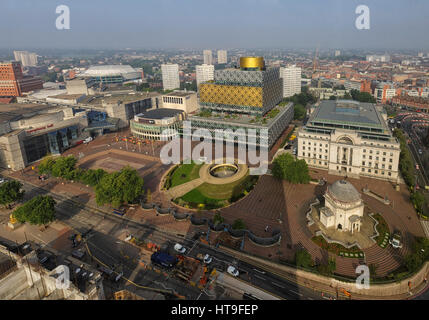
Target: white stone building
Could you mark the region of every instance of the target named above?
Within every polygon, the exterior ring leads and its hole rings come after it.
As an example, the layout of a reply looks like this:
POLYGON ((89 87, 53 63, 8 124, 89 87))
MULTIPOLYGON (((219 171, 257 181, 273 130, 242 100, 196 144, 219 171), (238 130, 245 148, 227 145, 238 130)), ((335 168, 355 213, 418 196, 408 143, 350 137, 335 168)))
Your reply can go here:
POLYGON ((162 75, 163 89, 166 90, 170 90, 179 89, 180 87, 179 68, 178 64, 162 64, 161 67, 162 75))
POLYGON ((327 190, 324 196, 325 200, 325 206, 320 209, 320 221, 326 228, 334 228, 341 231, 348 231, 352 233, 360 231, 361 223, 364 211, 364 204, 359 193, 356 189, 350 182, 343 180, 339 180, 327 187, 327 190))
POLYGON ((196 78, 197 88, 201 82, 209 81, 214 79, 214 65, 210 65, 204 64, 202 65, 197 65, 196 68, 196 78))
POLYGON ((398 170, 400 150, 400 144, 393 136, 386 123, 387 115, 372 104, 346 100, 323 100, 311 115, 305 126, 299 129, 297 136, 298 140, 298 148, 297 157, 306 161, 309 166, 328 170, 329 173, 353 177, 365 176, 388 180, 396 182, 398 178, 398 170))
POLYGON ((217 53, 217 63, 220 64, 226 64, 227 62, 227 51, 225 50, 218 50, 217 53))
POLYGON ((209 64, 207 65, 213 64, 213 62, 212 51, 210 50, 204 50, 203 53, 204 64, 209 64))
POLYGON ((294 66, 280 68, 280 76, 283 80, 283 96, 284 98, 292 96, 295 94, 297 94, 301 93, 301 69, 302 68, 294 66))

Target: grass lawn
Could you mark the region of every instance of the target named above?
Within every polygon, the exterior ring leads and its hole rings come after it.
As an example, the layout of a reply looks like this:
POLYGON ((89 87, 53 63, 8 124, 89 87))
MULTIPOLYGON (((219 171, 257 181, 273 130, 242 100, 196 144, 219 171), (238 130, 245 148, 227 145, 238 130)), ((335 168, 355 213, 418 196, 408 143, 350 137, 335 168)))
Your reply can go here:
POLYGON ((379 234, 379 236, 375 238, 375 239, 377 243, 380 247, 384 248, 388 245, 388 241, 390 236, 390 231, 388 226, 386 222, 382 216, 378 213, 377 213, 373 215, 373 218, 377 220, 379 224, 376 227, 379 234))
POLYGON ((227 184, 219 185, 204 183, 197 188, 197 190, 208 198, 216 199, 221 200, 230 199, 234 193, 238 193, 242 191, 243 185, 242 187, 242 182, 247 179, 247 175, 241 179, 237 181, 227 184))
POLYGON ((172 173, 170 177, 170 188, 177 186, 195 179, 199 178, 199 171, 202 165, 198 165, 194 163, 190 163, 192 164, 183 164, 178 166, 172 173))

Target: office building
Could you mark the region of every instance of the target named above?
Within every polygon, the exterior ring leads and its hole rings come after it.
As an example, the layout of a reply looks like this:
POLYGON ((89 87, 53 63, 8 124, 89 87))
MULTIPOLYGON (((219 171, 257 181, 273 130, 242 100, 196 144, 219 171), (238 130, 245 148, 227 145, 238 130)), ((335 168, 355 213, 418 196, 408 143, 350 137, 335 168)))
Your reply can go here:
POLYGON ((10 62, 0 63, 0 97, 17 97, 21 96, 25 92, 27 92, 43 88, 43 81, 39 77, 29 76, 23 76, 22 70, 21 63, 16 61, 10 62))
POLYGON ((214 65, 210 65, 205 64, 201 65, 197 65, 196 68, 196 79, 197 87, 203 82, 209 81, 214 79, 214 65))
POLYGON ((37 59, 37 55, 36 53, 32 53, 25 51, 14 51, 14 59, 21 62, 23 67, 32 66, 36 66, 38 61, 37 59))
POLYGON ((227 62, 227 51, 225 50, 218 50, 217 53, 217 63, 220 64, 226 64, 227 62))
POLYGON ((170 90, 179 89, 180 87, 179 71, 179 67, 178 64, 163 64, 161 65, 162 77, 163 89, 166 90, 170 90))
POLYGON ((335 57, 336 57, 341 55, 341 51, 339 50, 335 50, 335 57))
POLYGON ((301 68, 297 67, 294 64, 293 66, 285 67, 280 68, 280 76, 283 80, 283 96, 284 98, 293 96, 293 95, 301 93, 301 68))
POLYGON ((379 108, 373 104, 347 100, 323 100, 310 116, 306 126, 300 128, 297 135, 298 141, 298 150, 297 155, 298 159, 304 159, 310 167, 325 169, 331 174, 355 177, 364 176, 389 180, 396 182, 398 178, 398 170, 400 150, 400 144, 393 136, 387 124, 387 115, 383 109, 379 108))
POLYGON ((170 93, 162 96, 161 101, 162 99, 162 107, 165 108, 182 110, 186 112, 187 114, 192 113, 198 110, 197 96, 196 92, 190 91, 174 91, 170 93))
POLYGON ((210 50, 204 50, 203 52, 203 56, 204 64, 210 65, 213 64, 212 51, 210 50))

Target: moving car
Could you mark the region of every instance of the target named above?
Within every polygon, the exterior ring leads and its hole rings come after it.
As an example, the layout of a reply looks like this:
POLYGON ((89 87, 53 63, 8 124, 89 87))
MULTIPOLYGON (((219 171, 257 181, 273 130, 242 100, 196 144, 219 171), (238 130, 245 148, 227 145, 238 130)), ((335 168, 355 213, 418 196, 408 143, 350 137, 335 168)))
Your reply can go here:
POLYGON ((399 231, 395 231, 391 237, 389 241, 393 248, 397 249, 402 248, 401 237, 401 235, 399 231))
POLYGON ((239 273, 239 272, 234 266, 230 266, 227 268, 227 272, 231 275, 235 277, 238 277, 239 273))
POLYGON ((418 149, 418 153, 421 155, 422 154, 422 150, 420 149, 418 149))
POLYGON ((5 179, 1 177, 0 178, 0 184, 4 183, 5 181, 5 179))
POLYGON ((176 243, 174 246, 174 250, 182 254, 184 254, 186 252, 186 248, 181 245, 181 244, 176 243))

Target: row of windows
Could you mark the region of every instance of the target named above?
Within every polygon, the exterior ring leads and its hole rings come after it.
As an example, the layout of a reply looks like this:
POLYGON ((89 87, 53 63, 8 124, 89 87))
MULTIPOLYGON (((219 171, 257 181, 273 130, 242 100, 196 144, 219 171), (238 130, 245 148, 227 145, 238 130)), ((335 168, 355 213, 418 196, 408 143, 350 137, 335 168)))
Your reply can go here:
MULTIPOLYGON (((317 143, 316 142, 312 143, 316 146, 317 146, 317 143)), ((322 147, 322 143, 319 143, 319 146, 322 147)), ((305 141, 302 142, 305 146, 306 142, 305 141)), ((311 145, 311 141, 310 142, 309 140, 308 145, 311 145)), ((328 146, 328 144, 325 144, 326 149, 328 146)))
MULTIPOLYGON (((362 172, 372 173, 372 169, 367 169, 367 172, 365 168, 360 169, 362 170, 362 172)), ((374 172, 375 174, 379 174, 379 170, 375 169, 374 172)), ((380 171, 381 175, 385 175, 385 171, 381 171, 381 173, 380 171)), ((388 176, 391 176, 392 175, 391 172, 387 172, 388 174, 388 176)))
MULTIPOLYGON (((379 156, 380 152, 378 149, 376 152, 377 156, 378 154, 379 156)), ((369 153, 372 154, 373 152, 373 150, 369 150, 369 153)), ((363 149, 363 153, 366 153, 366 149, 363 149)), ((394 153, 390 152, 390 156, 393 156, 393 154, 394 153)), ((385 152, 383 152, 384 157, 387 153, 385 152)))
MULTIPOLYGON (((325 161, 326 159, 327 161, 328 157, 326 154, 324 157, 325 161)), ((311 158, 311 153, 308 153, 308 158, 311 158)), ((313 158, 317 158, 317 155, 315 154, 313 154, 313 158)), ((305 152, 302 152, 302 156, 305 157, 305 152)), ((322 155, 319 155, 319 159, 322 159, 322 155)))
POLYGON ((167 97, 163 97, 163 102, 167 103, 182 104, 183 104, 183 98, 169 97, 168 95, 167 97))
MULTIPOLYGON (((389 158, 389 162, 392 163, 393 163, 393 159, 391 158, 389 158)), ((368 160, 372 160, 374 158, 371 156, 367 157, 370 159, 368 160)), ((375 156, 375 160, 377 160, 378 162, 379 158, 378 155, 376 158, 375 156)), ((386 158, 382 158, 382 161, 385 162, 386 162, 386 158)), ((364 155, 361 157, 364 159, 366 159, 366 156, 364 155)))
MULTIPOLYGON (((315 146, 313 149, 315 153, 317 148, 315 146)), ((328 153, 328 149, 325 149, 324 152, 327 153, 328 153)), ((323 152, 321 148, 320 147, 319 152, 323 153, 321 152, 323 152)), ((311 151, 311 149, 312 148, 308 147, 308 151, 311 151)), ((306 150, 304 146, 303 145, 302 150, 306 150)))
MULTIPOLYGON (((366 162, 364 161, 362 161, 362 166, 366 166, 366 162)), ((368 166, 370 167, 372 166, 372 162, 368 162, 368 166)), ((388 168, 390 170, 392 169, 392 165, 389 165, 388 168)), ((378 163, 375 163, 375 168, 378 168, 378 163)), ((381 168, 384 169, 385 167, 385 163, 384 165, 383 163, 381 168)))

